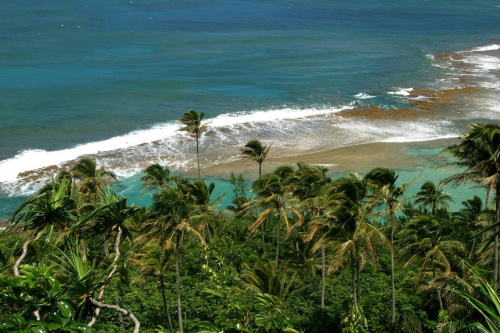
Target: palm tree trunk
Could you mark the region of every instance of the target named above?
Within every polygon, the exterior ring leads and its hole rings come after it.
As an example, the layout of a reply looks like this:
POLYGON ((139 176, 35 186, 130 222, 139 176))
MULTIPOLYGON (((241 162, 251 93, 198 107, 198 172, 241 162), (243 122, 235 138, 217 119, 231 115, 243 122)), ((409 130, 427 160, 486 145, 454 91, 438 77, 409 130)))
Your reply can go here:
POLYGON ((280 237, 280 215, 278 212, 277 217, 277 228, 276 245, 276 265, 278 268, 279 259, 279 255, 280 237))
MULTIPOLYGON (((119 248, 120 243, 122 234, 122 228, 118 225, 117 232, 115 242, 115 256, 113 260, 113 265, 112 269, 106 278, 103 284, 100 289, 99 296, 98 294, 97 302, 101 302, 104 296, 107 281, 109 281, 116 271, 117 269, 117 262, 121 254, 119 248)), ((92 327, 95 323, 100 314, 101 307, 96 307, 94 315, 91 320, 87 325, 87 326, 92 327)))
POLYGON ((321 295, 321 309, 324 309, 325 297, 325 274, 325 252, 325 248, 323 244, 322 249, 322 275, 321 280, 322 278, 321 295))
POLYGON ((391 266, 391 302, 392 300, 391 309, 391 324, 393 325, 395 324, 396 316, 396 302, 395 287, 394 258, 394 228, 391 228, 391 246, 392 248, 390 252, 391 266))
POLYGON ((357 299, 356 284, 355 264, 354 259, 354 255, 352 251, 353 250, 350 250, 351 268, 351 276, 352 284, 353 300, 354 306, 357 307, 358 305, 357 299))
POLYGON ((164 277, 163 273, 161 276, 160 274, 160 287, 162 295, 164 308, 166 313, 167 318, 169 325, 170 330, 173 331, 172 323, 171 320, 167 304, 165 292, 164 277))
POLYGON ((93 304, 98 308, 96 309, 106 308, 114 310, 128 316, 134 323, 134 328, 133 333, 139 333, 140 327, 140 323, 132 312, 128 310, 122 308, 116 305, 113 305, 102 303, 90 296, 88 298, 92 304, 93 304))
MULTIPOLYGON (((498 288, 499 260, 499 236, 500 228, 498 225, 495 227, 494 250, 494 287, 496 291, 498 288)), ((495 201, 496 209, 496 223, 500 223, 500 183, 496 185, 495 201)))
MULTIPOLYGON (((440 309, 441 311, 445 309, 444 308, 442 298, 439 289, 436 288, 436 290, 438 298, 440 309)), ((434 262, 433 256, 431 256, 431 266, 434 280, 436 277, 434 262)))
POLYGON ((263 253, 266 254, 266 250, 265 235, 265 228, 264 223, 265 223, 264 221, 261 225, 261 237, 262 243, 263 253))
POLYGON ((300 260, 300 253, 299 244, 298 239, 299 241, 298 231, 296 227, 295 230, 295 244, 297 255, 297 260, 300 260))
POLYGON ((180 254, 181 250, 180 252, 181 235, 177 233, 177 238, 176 259, 176 285, 177 303, 179 331, 180 332, 182 333, 183 331, 182 310, 181 306, 180 287, 180 274, 179 270, 180 254))
POLYGON ((356 288, 357 304, 360 304, 360 265, 361 261, 359 257, 359 254, 356 250, 356 281, 357 285, 356 288))

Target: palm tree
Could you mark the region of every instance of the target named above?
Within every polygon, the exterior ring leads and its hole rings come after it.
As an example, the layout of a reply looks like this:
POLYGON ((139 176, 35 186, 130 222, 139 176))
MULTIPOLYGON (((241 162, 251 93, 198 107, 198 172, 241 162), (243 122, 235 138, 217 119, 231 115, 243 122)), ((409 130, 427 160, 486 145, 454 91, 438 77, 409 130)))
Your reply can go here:
POLYGON ((170 175, 170 170, 166 166, 162 166, 157 163, 150 165, 143 171, 147 174, 145 176, 141 177, 141 181, 145 182, 144 188, 157 188, 155 187, 164 188, 170 186, 170 182, 172 179, 170 175))
POLYGON ((204 240, 205 263, 207 270, 209 265, 208 252, 208 242, 210 238, 210 226, 214 220, 214 216, 216 213, 216 207, 217 203, 220 199, 220 197, 212 201, 211 195, 215 187, 215 183, 211 183, 208 185, 202 180, 193 180, 191 183, 187 184, 187 189, 190 197, 193 202, 195 210, 192 217, 190 219, 193 223, 198 221, 201 228, 204 240))
POLYGON ((426 181, 421 187, 420 191, 416 193, 416 198, 415 203, 420 205, 422 208, 426 209, 430 208, 430 213, 435 216, 437 216, 438 210, 440 208, 448 208, 449 206, 448 202, 453 202, 453 199, 450 194, 447 194, 443 191, 444 183, 441 183, 436 186, 432 181, 426 181))
MULTIPOLYGON (((328 169, 320 166, 313 165, 309 165, 302 163, 297 163, 298 169, 287 177, 286 182, 290 188, 293 196, 303 203, 302 208, 302 214, 304 218, 304 223, 302 228, 306 228, 308 223, 313 217, 314 212, 316 211, 318 200, 316 200, 325 186, 331 182, 331 179, 326 176, 328 169)), ((300 238, 298 232, 298 228, 295 228, 296 247, 297 255, 299 255, 299 246, 300 238)), ((321 252, 325 252, 323 248, 321 252)))
POLYGON ((331 214, 335 209, 335 207, 341 203, 339 194, 331 191, 331 189, 325 189, 319 196, 309 199, 308 202, 312 209, 312 214, 314 215, 308 225, 308 232, 303 239, 308 242, 314 239, 315 241, 312 250, 316 250, 321 247, 321 269, 322 273, 321 278, 321 308, 324 309, 325 303, 326 269, 326 248, 330 249, 334 247, 340 232, 339 226, 336 222, 335 217, 331 214))
POLYGON ((143 237, 152 241, 156 241, 162 246, 171 246, 176 250, 174 251, 176 275, 177 313, 178 317, 179 331, 183 333, 182 311, 180 289, 180 272, 179 268, 180 264, 182 249, 182 244, 184 233, 188 232, 195 235, 203 245, 204 241, 203 238, 197 230, 190 224, 190 220, 195 210, 192 199, 184 192, 182 188, 164 188, 154 195, 153 211, 157 216, 144 226, 144 230, 143 237))
POLYGON ((388 243, 382 232, 368 222, 368 217, 373 205, 366 201, 367 191, 367 183, 356 174, 352 174, 348 177, 345 177, 333 182, 330 188, 325 190, 330 197, 331 206, 325 211, 324 216, 314 220, 310 225, 310 229, 307 239, 317 239, 313 249, 317 249, 325 247, 330 248, 333 253, 333 260, 330 264, 330 271, 335 271, 346 262, 350 262, 353 299, 354 306, 358 307, 360 303, 360 275, 363 264, 369 256, 375 263, 376 255, 372 241, 377 240, 382 243, 388 243))
MULTIPOLYGON (((417 282, 430 271, 432 279, 437 279, 437 269, 440 267, 444 275, 451 273, 451 259, 460 260, 457 254, 463 254, 465 247, 459 240, 447 239, 442 234, 442 227, 435 216, 425 215, 419 215, 412 219, 399 234, 408 245, 402 249, 402 254, 411 256, 405 264, 405 267, 417 261, 419 266, 417 282)), ((440 310, 444 309, 442 298, 440 291, 436 287, 436 292, 439 303, 440 310)))
POLYGON ((246 144, 244 148, 240 149, 243 156, 255 161, 259 164, 259 179, 262 175, 262 164, 266 159, 270 149, 270 147, 262 144, 259 140, 251 140, 246 144))
POLYGON ((106 186, 117 179, 116 175, 111 171, 107 170, 102 166, 98 168, 95 161, 90 158, 81 158, 78 162, 71 170, 75 179, 80 180, 80 185, 79 189, 82 194, 87 197, 89 202, 98 201, 100 193, 106 186))
POLYGON ((138 278, 138 280, 148 276, 152 276, 158 279, 163 301, 163 305, 170 329, 173 330, 165 292, 166 287, 165 282, 165 276, 170 268, 174 265, 175 260, 174 255, 175 249, 172 243, 166 243, 162 245, 152 242, 147 242, 135 256, 133 260, 134 264, 139 267, 139 268, 142 273, 138 278))
MULTIPOLYGON (((250 140, 241 151, 243 156, 257 162, 259 165, 259 174, 258 178, 262 178, 262 164, 267 157, 268 153, 269 153, 270 147, 262 144, 259 140, 250 140)), ((263 250, 264 254, 266 252, 265 241, 265 223, 262 223, 260 227, 263 250)))
POLYGON ((249 202, 247 205, 256 207, 262 209, 258 215, 256 220, 250 227, 250 233, 255 232, 269 217, 274 216, 276 219, 276 265, 279 261, 280 245, 280 237, 281 221, 284 220, 286 231, 286 237, 288 237, 292 227, 290 221, 290 215, 295 216, 297 220, 296 226, 302 222, 302 217, 299 211, 293 206, 294 200, 290 196, 285 181, 277 175, 273 174, 268 174, 258 179, 253 183, 252 188, 259 199, 249 202))
POLYGON ((394 242, 394 234, 397 228, 397 221, 395 213, 403 208, 402 197, 409 184, 406 184, 396 187, 396 182, 398 178, 394 171, 387 168, 375 168, 368 173, 364 178, 367 181, 375 188, 375 199, 385 204, 387 209, 388 223, 390 230, 390 247, 391 275, 391 322, 394 326, 396 318, 396 304, 395 281, 394 267, 395 263, 394 242))
POLYGON ((452 166, 462 170, 459 174, 449 177, 445 181, 457 184, 467 182, 474 182, 481 183, 488 188, 485 204, 488 207, 492 193, 495 192, 496 224, 494 238, 494 285, 497 289, 499 280, 499 250, 500 216, 500 156, 499 152, 500 146, 500 126, 495 124, 490 124, 482 125, 473 123, 468 126, 471 128, 465 135, 461 137, 458 144, 451 145, 445 150, 459 161, 446 164, 446 166, 452 166))
POLYGON ((203 112, 199 113, 195 110, 191 109, 184 113, 178 121, 185 127, 181 127, 179 130, 187 132, 192 135, 196 138, 196 148, 198 171, 198 178, 201 179, 200 165, 199 156, 199 140, 201 133, 207 129, 207 125, 202 125, 202 121, 205 115, 203 112))
POLYGON ((43 233, 54 228, 61 230, 68 230, 70 226, 78 220, 75 212, 76 204, 71 194, 71 188, 69 180, 63 179, 60 183, 52 182, 52 188, 41 193, 30 197, 16 209, 12 217, 13 226, 22 222, 23 231, 30 231, 31 235, 26 242, 23 243, 22 249, 22 253, 13 266, 13 272, 15 276, 19 276, 19 266, 26 255, 29 244, 40 237, 43 233))

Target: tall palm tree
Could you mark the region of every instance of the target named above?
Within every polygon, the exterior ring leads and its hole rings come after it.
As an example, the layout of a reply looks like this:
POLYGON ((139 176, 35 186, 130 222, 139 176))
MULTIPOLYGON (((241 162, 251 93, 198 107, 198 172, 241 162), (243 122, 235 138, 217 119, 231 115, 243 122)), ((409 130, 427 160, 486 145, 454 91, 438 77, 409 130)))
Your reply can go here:
POLYGON ((195 209, 192 199, 186 194, 182 188, 177 187, 175 188, 165 188, 155 194, 154 198, 153 207, 156 217, 147 223, 144 227, 143 237, 152 241, 156 241, 162 246, 172 246, 175 250, 174 251, 176 276, 177 310, 179 331, 183 333, 182 311, 180 289, 180 264, 182 249, 182 244, 184 233, 188 232, 196 236, 203 245, 204 240, 200 233, 191 225, 190 220, 194 213, 195 209))
POLYGON ((341 204, 341 195, 330 190, 332 189, 325 189, 319 196, 309 199, 308 202, 312 209, 311 213, 313 216, 308 224, 308 231, 304 238, 308 242, 314 239, 315 243, 312 248, 312 250, 316 250, 321 247, 321 269, 322 273, 321 278, 321 308, 324 309, 325 303, 326 269, 326 249, 332 249, 337 241, 340 233, 339 226, 335 218, 332 214, 337 206, 341 204))
POLYGON ((175 261, 174 255, 175 249, 171 243, 166 243, 162 245, 155 242, 147 242, 134 257, 132 262, 139 268, 142 273, 138 278, 138 280, 142 279, 148 276, 151 276, 158 279, 163 301, 163 305, 170 329, 173 330, 173 329, 165 292, 166 287, 165 282, 165 276, 170 268, 174 265, 175 261))
POLYGON ((370 257, 376 265, 376 253, 372 242, 376 241, 386 244, 387 240, 381 231, 368 222, 369 214, 372 208, 372 204, 366 200, 367 194, 367 183, 355 173, 349 176, 341 178, 333 182, 323 193, 324 197, 321 201, 325 202, 324 207, 318 209, 318 216, 309 225, 309 230, 305 240, 316 240, 312 250, 322 249, 322 253, 326 249, 330 249, 333 258, 330 263, 329 272, 335 271, 347 261, 350 265, 353 302, 353 306, 358 307, 360 303, 360 275, 364 261, 370 257))
POLYGON ((200 228, 201 228, 204 240, 205 264, 207 268, 209 264, 208 253, 208 245, 211 235, 210 228, 214 221, 216 221, 215 216, 217 212, 216 206, 221 197, 212 200, 211 196, 215 186, 214 182, 208 185, 202 180, 193 180, 191 183, 187 184, 188 193, 194 205, 194 209, 193 216, 190 218, 191 222, 199 224, 200 228))
POLYGON ((292 228, 290 219, 293 215, 297 220, 295 227, 302 222, 302 216, 299 211, 295 208, 293 204, 295 200, 291 198, 287 187, 284 180, 274 173, 268 174, 258 179, 252 184, 252 188, 256 193, 258 199, 250 202, 247 205, 255 207, 260 210, 256 220, 250 227, 250 233, 254 232, 271 216, 275 217, 276 221, 276 263, 278 266, 280 250, 280 237, 281 221, 285 222, 286 237, 288 237, 292 228))
POLYGON ((19 276, 19 266, 27 253, 27 249, 30 243, 39 238, 42 233, 54 228, 61 230, 66 230, 78 220, 75 212, 76 204, 71 194, 71 186, 68 180, 64 179, 59 183, 53 181, 51 189, 30 197, 16 209, 12 217, 13 226, 22 222, 23 231, 30 231, 30 236, 27 241, 23 243, 22 249, 22 253, 13 266, 13 272, 15 276, 19 276))
POLYGON ((494 256, 493 260, 494 264, 494 285, 497 289, 499 281, 499 271, 500 267, 499 262, 500 204, 500 126, 496 124, 488 124, 484 125, 473 123, 469 125, 470 129, 464 136, 460 137, 460 141, 458 144, 450 145, 445 151, 457 159, 458 161, 446 164, 446 166, 452 166, 460 169, 460 173, 450 177, 445 180, 447 182, 452 182, 456 184, 467 182, 472 182, 481 183, 488 188, 487 197, 485 202, 486 208, 489 204, 491 195, 495 192, 496 224, 494 236, 494 256))
POLYGON ((155 163, 148 166, 144 171, 146 175, 140 178, 141 181, 145 182, 144 188, 165 188, 169 186, 172 179, 170 175, 170 170, 165 166, 163 166, 157 163, 155 163))
POLYGON ((95 160, 88 158, 81 158, 71 170, 74 178, 80 181, 79 191, 92 203, 99 200, 100 192, 108 185, 112 182, 118 180, 114 172, 107 170, 102 166, 98 168, 95 160))
POLYGON ((262 175, 262 164, 266 159, 270 149, 270 147, 262 144, 259 140, 252 140, 247 142, 244 148, 240 149, 243 156, 255 161, 259 164, 259 179, 262 175))
POLYGON ((205 115, 203 112, 199 113, 195 110, 191 109, 184 113, 178 121, 185 127, 181 127, 179 130, 187 132, 196 138, 196 148, 198 171, 198 178, 201 179, 200 165, 199 154, 199 140, 201 133, 207 129, 207 125, 202 125, 202 121, 205 115))
POLYGON ((391 322, 394 326, 396 318, 396 304, 395 281, 394 267, 395 263, 394 242, 394 235, 397 228, 397 221, 395 213, 403 208, 402 197, 409 184, 405 184, 400 186, 396 186, 396 182, 398 177, 395 173, 395 171, 387 168, 375 168, 368 173, 364 178, 369 184, 373 186, 375 191, 375 200, 378 200, 384 204, 387 209, 388 225, 390 229, 390 248, 391 276, 391 322))
MULTIPOLYGON (((298 169, 287 177, 286 183, 290 188, 293 196, 297 198, 302 204, 302 214, 304 218, 304 222, 302 228, 307 228, 307 223, 313 218, 314 212, 317 212, 317 206, 318 200, 316 200, 325 186, 331 182, 331 179, 326 176, 328 169, 320 166, 313 165, 309 165, 302 163, 297 163, 298 169)), ((300 238, 298 232, 298 228, 295 228, 296 248, 297 253, 299 256, 299 246, 300 238)))

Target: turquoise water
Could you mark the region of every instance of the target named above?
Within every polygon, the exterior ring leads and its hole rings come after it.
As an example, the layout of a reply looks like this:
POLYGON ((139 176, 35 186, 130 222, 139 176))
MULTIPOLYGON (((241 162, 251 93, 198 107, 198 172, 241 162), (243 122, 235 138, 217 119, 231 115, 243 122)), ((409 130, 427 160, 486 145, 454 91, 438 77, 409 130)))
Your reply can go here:
POLYGON ((323 149, 375 141, 417 141, 459 135, 470 120, 499 120, 500 109, 497 102, 500 65, 498 38, 500 34, 500 7, 496 1, 428 1, 414 0, 402 1, 278 0, 271 2, 258 1, 176 0, 107 1, 81 0, 66 2, 51 0, 37 1, 19 0, 0 3, 0 207, 9 206, 23 195, 33 193, 38 185, 17 177, 18 172, 59 164, 89 154, 127 180, 154 161, 164 163, 179 171, 193 166, 193 147, 178 129, 176 121, 182 113, 192 108, 205 112, 211 123, 211 133, 202 139, 204 164, 216 163, 233 158, 243 143, 257 137, 277 148, 293 146, 297 149, 323 149), (440 89, 465 85, 485 86, 489 90, 467 101, 459 116, 404 123, 347 119, 332 116, 340 109, 376 105, 389 108, 407 106, 406 92, 411 88, 440 89), (461 54, 460 60, 450 60, 438 54, 461 54))

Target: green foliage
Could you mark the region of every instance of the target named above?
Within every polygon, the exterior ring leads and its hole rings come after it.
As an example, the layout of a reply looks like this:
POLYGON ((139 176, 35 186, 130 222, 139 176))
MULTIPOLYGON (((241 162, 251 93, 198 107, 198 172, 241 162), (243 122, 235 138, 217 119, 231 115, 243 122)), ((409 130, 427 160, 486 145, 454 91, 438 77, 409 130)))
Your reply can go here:
MULTIPOLYGON (((385 168, 375 168, 363 178, 354 173, 335 180, 328 178, 325 168, 299 163, 296 168, 283 166, 255 181, 252 188, 255 200, 248 199, 243 175, 231 177, 234 197, 232 209, 222 211, 217 208, 218 199, 212 198, 213 184, 170 176, 169 170, 159 165, 150 166, 142 180, 156 192, 152 209, 128 206, 125 198, 103 188, 114 176, 85 158, 69 173, 63 174, 20 206, 13 214, 14 227, 0 234, 0 331, 39 332, 94 332, 84 324, 94 312, 96 295, 106 286, 102 303, 119 306, 134 314, 141 323, 141 332, 176 332, 183 324, 187 332, 272 332, 301 332, 316 333, 367 332, 429 333, 439 329, 457 332, 464 328, 495 332, 500 330, 500 301, 491 281, 496 217, 491 209, 483 210, 483 201, 477 197, 464 201, 458 212, 447 211, 451 196, 443 191, 442 186, 426 181, 413 200, 402 198, 407 184, 398 186, 396 172, 385 168), (20 265, 19 276, 9 275, 20 252, 31 265, 20 265), (477 266, 481 274, 471 273, 465 260, 477 266), (327 273, 324 280, 324 309, 320 306, 322 299, 322 272, 327 273), (396 297, 394 312, 391 305, 393 293, 396 297), (121 234, 131 242, 120 242, 121 234)), ((495 127, 473 126, 475 132, 463 138, 462 144, 452 148, 468 172, 448 180, 483 180, 489 186, 497 184, 497 175, 488 142, 498 137, 495 127), (477 152, 463 152, 467 145, 477 148, 477 152)), ((103 308, 94 329, 106 332, 130 332, 132 322, 118 318, 116 310, 103 308)), ((197 138, 206 127, 200 124, 204 115, 189 111, 184 129, 197 138)), ((270 148, 261 145, 260 155, 254 155, 253 145, 245 154, 261 164, 270 148)))
POLYGON ((86 326, 75 320, 76 312, 71 303, 62 292, 61 284, 54 276, 51 268, 35 267, 27 265, 22 265, 20 271, 20 275, 12 277, 0 274, 0 303, 3 309, 11 309, 9 314, 4 323, 0 325, 0 331, 11 332, 11 331, 26 332, 95 332, 92 328, 86 326))

